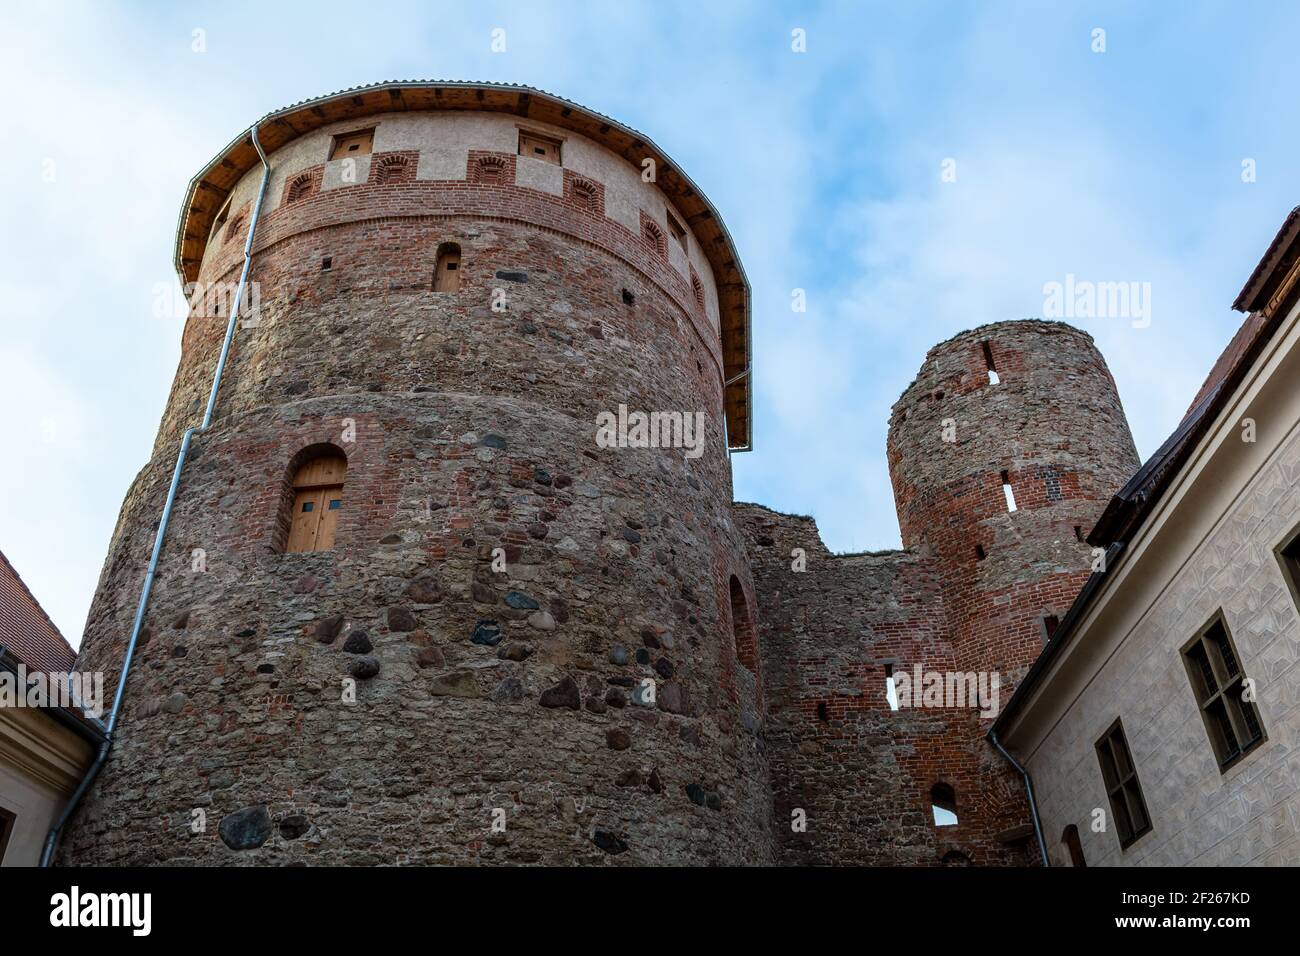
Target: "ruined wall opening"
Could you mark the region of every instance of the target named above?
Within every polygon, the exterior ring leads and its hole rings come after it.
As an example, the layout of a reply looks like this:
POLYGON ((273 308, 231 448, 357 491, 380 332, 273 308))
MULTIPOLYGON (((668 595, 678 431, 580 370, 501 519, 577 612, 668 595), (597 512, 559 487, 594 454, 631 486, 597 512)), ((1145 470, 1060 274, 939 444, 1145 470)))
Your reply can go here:
POLYGON ((958 825, 955 791, 951 785, 941 782, 933 785, 930 791, 932 814, 935 825, 941 827, 958 825))
POLYGON ((757 676, 759 671, 758 664, 757 642, 752 619, 742 585, 734 574, 730 579, 730 594, 733 637, 736 656, 740 663, 757 676))

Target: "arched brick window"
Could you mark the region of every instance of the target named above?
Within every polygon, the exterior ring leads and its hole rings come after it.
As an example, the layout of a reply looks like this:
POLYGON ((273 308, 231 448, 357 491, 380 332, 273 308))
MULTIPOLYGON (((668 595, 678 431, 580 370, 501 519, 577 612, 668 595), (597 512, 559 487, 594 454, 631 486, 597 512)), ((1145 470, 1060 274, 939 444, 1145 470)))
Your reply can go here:
POLYGON ((590 181, 582 178, 578 178, 573 181, 572 188, 574 201, 582 208, 591 212, 599 212, 599 206, 598 191, 596 185, 590 181))
POLYGON ((971 861, 969 857, 960 851, 953 850, 944 854, 941 859, 941 863, 946 866, 971 866, 971 861))
POLYGON ((1061 841, 1067 851, 1072 867, 1082 868, 1087 866, 1082 847, 1078 827, 1074 824, 1070 824, 1064 830, 1061 841))
POLYGON ((958 822, 955 792, 953 787, 949 784, 940 782, 933 785, 930 792, 931 806, 935 826, 955 826, 958 822))
POLYGON ((241 233, 244 227, 244 215, 241 213, 230 222, 225 231, 222 242, 224 244, 233 240, 241 233))
POLYGON ((306 171, 293 179, 287 189, 285 203, 292 203, 306 198, 314 192, 316 184, 314 175, 306 171))
POLYGON ((643 238, 647 245, 660 257, 667 258, 667 253, 666 237, 662 229, 652 221, 646 218, 643 222, 643 238))
POLYGON ((477 160, 474 181, 479 183, 490 184, 500 183, 504 181, 506 168, 506 161, 498 156, 482 156, 477 160))
POLYGON ((742 665, 757 676, 759 670, 757 644, 752 618, 748 607, 743 588, 738 578, 733 575, 730 579, 730 594, 732 623, 736 657, 742 665))
POLYGON ((400 155, 386 156, 379 160, 374 181, 379 184, 388 184, 409 182, 415 179, 415 168, 408 158, 400 155))
POLYGON ((284 518, 285 544, 283 550, 287 553, 295 553, 330 550, 334 544, 337 524, 343 505, 347 460, 343 453, 332 445, 321 445, 306 449, 296 457, 286 496, 288 504, 284 518))
POLYGON ((461 284, 461 251, 459 245, 453 242, 444 242, 438 248, 433 284, 433 292, 458 292, 461 284))

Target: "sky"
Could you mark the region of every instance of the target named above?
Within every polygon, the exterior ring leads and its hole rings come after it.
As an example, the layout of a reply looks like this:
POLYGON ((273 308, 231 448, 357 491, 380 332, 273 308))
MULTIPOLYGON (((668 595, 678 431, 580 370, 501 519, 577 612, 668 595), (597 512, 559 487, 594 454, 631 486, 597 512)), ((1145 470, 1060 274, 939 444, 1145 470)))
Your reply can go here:
POLYGON ((189 180, 219 149, 269 110, 345 87, 393 79, 454 79, 525 83, 581 103, 651 136, 707 194, 727 222, 753 289, 754 452, 733 456, 735 498, 814 517, 832 551, 880 550, 900 545, 885 456, 886 418, 933 344, 982 323, 1044 315, 1049 282, 1133 282, 1149 292, 1150 320, 1108 316, 1070 319, 1094 336, 1114 375, 1143 459, 1171 432, 1242 317, 1229 307, 1289 209, 1299 202, 1300 127, 1291 118, 1293 39, 1300 30, 1300 9, 1284 3, 719 2, 387 3, 373 9, 319 0, 313 3, 7 4, 0 16, 8 171, 0 191, 0 399, 6 422, 0 485, 0 547, 74 647, 79 638, 126 489, 147 459, 179 355, 182 322, 159 306, 179 291, 172 265, 175 223, 189 180), (491 49, 495 29, 505 30, 505 51, 491 49), (794 310, 795 289, 805 290, 806 311, 794 310))

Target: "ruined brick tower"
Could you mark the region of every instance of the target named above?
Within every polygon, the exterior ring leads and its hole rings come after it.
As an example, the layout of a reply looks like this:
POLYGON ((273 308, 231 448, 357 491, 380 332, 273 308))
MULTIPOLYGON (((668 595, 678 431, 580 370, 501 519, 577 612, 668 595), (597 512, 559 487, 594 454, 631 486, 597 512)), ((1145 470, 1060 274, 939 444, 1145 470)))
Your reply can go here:
POLYGON ((1023 864, 1037 861, 1022 783, 984 738, 994 711, 983 707, 913 702, 894 711, 886 695, 887 678, 923 672, 998 674, 997 701, 1004 704, 1089 575, 1093 552, 1083 539, 1107 503, 1137 467, 1137 456, 1111 376, 1088 334, 1060 323, 1029 320, 982 326, 932 348, 916 379, 893 407, 887 451, 905 550, 844 556, 828 553, 811 518, 777 514, 755 505, 736 506, 748 536, 757 590, 767 706, 766 728, 780 857, 788 862, 887 864, 1023 864), (955 813, 956 824, 938 826, 932 807, 955 813), (806 553, 806 572, 791 568, 795 548, 806 553), (806 832, 792 830, 791 814, 806 816, 806 832))
MULTIPOLYGON (((753 590, 742 538, 732 521, 729 449, 749 445, 748 285, 717 211, 656 146, 614 121, 537 90, 481 84, 398 83, 346 91, 276 112, 256 126, 272 170, 251 250, 257 305, 236 334, 210 430, 196 435, 179 490, 111 758, 64 833, 59 859, 79 863, 745 863, 774 861, 768 771, 761 749, 753 590), (703 412, 704 449, 598 447, 596 416, 619 410, 703 412)), ((182 432, 202 417, 228 314, 199 309, 187 319, 179 368, 152 457, 128 492, 88 622, 78 667, 117 673, 182 432)), ((187 282, 235 284, 263 170, 250 136, 243 134, 196 177, 178 227, 178 268, 187 282)))
POLYGON ((888 438, 888 458, 904 547, 935 556, 940 571, 957 671, 1000 671, 1007 696, 1035 658, 1089 575, 1093 555, 1084 538, 1110 498, 1140 464, 1119 398, 1105 362, 1086 333, 1064 324, 1029 320, 988 325, 957 336, 931 349, 918 375, 893 407, 888 438))

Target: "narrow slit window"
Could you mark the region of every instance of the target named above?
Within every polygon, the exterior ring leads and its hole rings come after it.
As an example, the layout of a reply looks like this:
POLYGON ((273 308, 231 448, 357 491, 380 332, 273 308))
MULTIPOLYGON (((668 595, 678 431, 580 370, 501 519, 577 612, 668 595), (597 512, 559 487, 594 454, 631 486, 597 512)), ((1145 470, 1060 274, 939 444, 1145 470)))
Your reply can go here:
POLYGON ((1058 616, 1054 614, 1046 614, 1041 617, 1041 622, 1043 634, 1043 642, 1045 646, 1052 638, 1055 634, 1059 626, 1060 621, 1058 616))
POLYGON ((1113 821, 1122 849, 1126 849, 1152 828, 1142 791, 1126 740, 1121 721, 1117 719, 1108 732, 1095 744, 1104 783, 1108 795, 1113 821))
POLYGON ((292 482, 293 500, 288 538, 284 550, 288 553, 296 553, 331 550, 334 544, 338 517, 343 505, 343 492, 347 466, 346 459, 336 453, 310 459, 299 468, 292 482))
POLYGON ((1220 613, 1183 651, 1186 668, 1211 744, 1221 771, 1225 771, 1261 744, 1265 738, 1257 706, 1246 689, 1253 686, 1245 674, 1224 619, 1220 613))
POLYGON ((373 147, 374 128, 339 135, 335 137, 330 157, 330 161, 371 154, 373 147))
POLYGON ((1017 507, 1008 472, 1004 470, 1001 473, 1002 488, 1004 495, 1008 512, 1013 513, 1017 511, 1017 507))
POLYGON ((1000 383, 1000 378, 996 369, 989 341, 984 341, 982 344, 982 349, 987 369, 989 384, 995 385, 1000 383))
POLYGON ((1084 855, 1077 825, 1071 824, 1064 829, 1061 842, 1067 850, 1071 866, 1075 868, 1086 868, 1087 864, 1084 855))
POLYGON ((685 228, 676 218, 671 212, 666 212, 667 223, 670 232, 677 243, 681 247, 683 251, 688 251, 688 246, 687 233, 685 228))
POLYGON ((454 243, 443 243, 439 248, 436 262, 433 291, 438 292, 458 293, 461 283, 461 253, 459 245, 454 243))
POLYGON ((1074 526, 1074 531, 1077 541, 1081 543, 1085 543, 1085 537, 1083 531, 1083 527, 1079 525, 1074 526))
POLYGON ((986 557, 986 552, 983 546, 979 544, 975 544, 976 561, 983 561, 986 557))
POLYGON ((518 154, 553 164, 561 166, 561 141, 533 133, 520 130, 518 154))
POLYGON ((891 711, 899 711, 899 704, 896 685, 893 673, 893 664, 885 664, 885 694, 887 702, 891 711))
POLYGON ((930 793, 932 814, 935 825, 939 827, 956 826, 959 822, 957 812, 955 793, 953 787, 945 783, 936 783, 931 789, 930 793))

